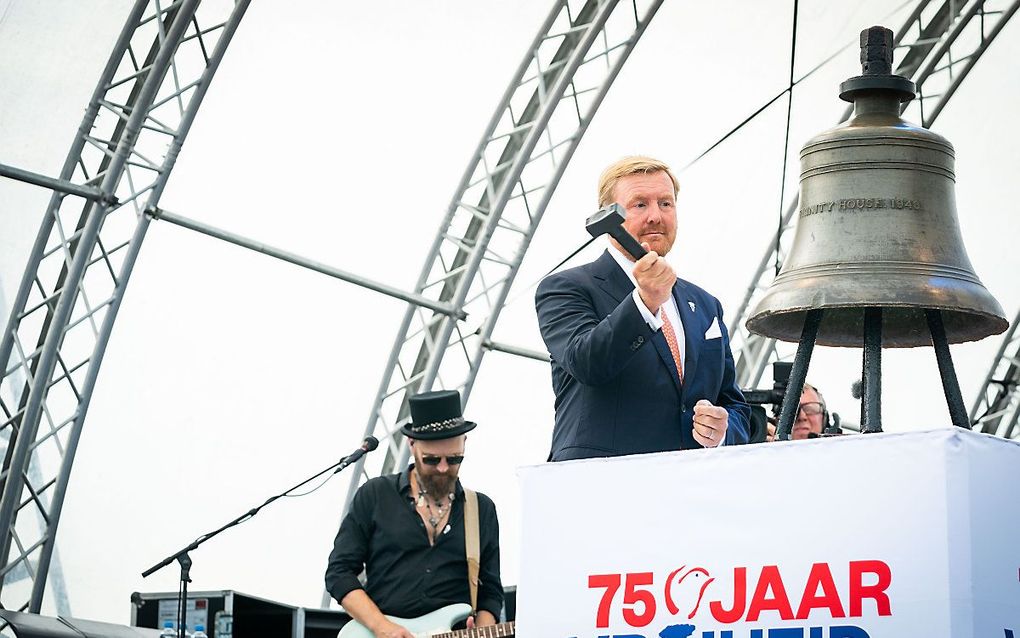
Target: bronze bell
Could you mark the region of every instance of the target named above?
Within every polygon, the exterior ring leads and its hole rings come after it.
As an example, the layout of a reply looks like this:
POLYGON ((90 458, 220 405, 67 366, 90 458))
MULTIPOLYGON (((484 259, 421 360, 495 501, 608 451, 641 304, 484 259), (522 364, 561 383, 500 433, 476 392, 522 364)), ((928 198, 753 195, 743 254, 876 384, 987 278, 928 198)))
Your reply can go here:
POLYGON ((808 310, 825 310, 816 335, 818 345, 862 347, 865 308, 881 308, 881 347, 912 347, 933 345, 924 310, 941 310, 948 343, 972 341, 1003 332, 1008 326, 1002 309, 975 274, 961 239, 955 203, 954 149, 944 137, 901 119, 901 105, 914 98, 914 83, 892 73, 892 32, 878 26, 861 32, 862 75, 842 82, 840 98, 855 105, 850 120, 811 139, 801 150, 800 209, 794 240, 783 268, 754 309, 746 325, 751 332, 786 341, 800 341, 808 310))

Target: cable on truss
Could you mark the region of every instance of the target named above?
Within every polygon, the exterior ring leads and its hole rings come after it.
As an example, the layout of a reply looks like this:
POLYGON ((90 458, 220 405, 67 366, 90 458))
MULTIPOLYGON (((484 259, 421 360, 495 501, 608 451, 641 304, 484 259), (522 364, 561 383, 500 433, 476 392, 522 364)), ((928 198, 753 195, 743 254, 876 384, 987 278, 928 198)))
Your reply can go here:
POLYGON ((780 242, 782 237, 785 195, 785 182, 787 171, 790 129, 792 110, 795 64, 798 15, 798 0, 794 0, 792 22, 789 85, 787 89, 788 103, 784 140, 778 217, 775 238, 776 249, 775 272, 778 277, 781 266, 780 255, 780 242))

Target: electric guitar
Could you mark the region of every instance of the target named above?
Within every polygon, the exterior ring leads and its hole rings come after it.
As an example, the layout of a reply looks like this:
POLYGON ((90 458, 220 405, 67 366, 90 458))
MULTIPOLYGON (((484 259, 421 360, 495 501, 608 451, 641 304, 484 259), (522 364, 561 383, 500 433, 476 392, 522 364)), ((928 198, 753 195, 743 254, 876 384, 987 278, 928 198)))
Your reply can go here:
MULTIPOLYGON (((426 615, 411 619, 404 619, 387 616, 393 622, 406 628, 418 638, 510 638, 514 636, 515 623, 511 622, 471 629, 452 630, 453 625, 466 619, 471 613, 471 605, 461 603, 447 606, 426 615)), ((374 634, 357 621, 351 621, 340 630, 337 638, 374 638, 374 634)))

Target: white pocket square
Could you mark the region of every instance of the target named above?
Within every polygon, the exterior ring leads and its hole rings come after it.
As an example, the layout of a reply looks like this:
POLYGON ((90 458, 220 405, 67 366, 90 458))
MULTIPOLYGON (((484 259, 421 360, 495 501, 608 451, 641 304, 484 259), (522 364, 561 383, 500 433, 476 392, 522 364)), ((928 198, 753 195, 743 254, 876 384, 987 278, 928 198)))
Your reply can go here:
POLYGON ((706 340, 721 338, 722 334, 718 319, 718 317, 713 317, 712 323, 709 328, 705 333, 704 338, 706 340))

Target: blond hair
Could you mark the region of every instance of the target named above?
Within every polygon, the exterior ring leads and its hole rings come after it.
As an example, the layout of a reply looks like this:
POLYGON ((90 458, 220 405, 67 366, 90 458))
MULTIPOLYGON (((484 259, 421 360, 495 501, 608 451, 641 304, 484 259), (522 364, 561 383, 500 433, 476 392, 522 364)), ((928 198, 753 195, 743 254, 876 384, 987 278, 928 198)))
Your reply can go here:
POLYGON ((618 181, 622 178, 627 176, 641 173, 645 174, 663 172, 668 175, 673 184, 674 196, 678 194, 679 186, 677 179, 668 166, 664 162, 645 156, 628 156, 617 161, 605 169, 599 179, 598 186, 598 199, 600 208, 613 203, 613 192, 618 181))

